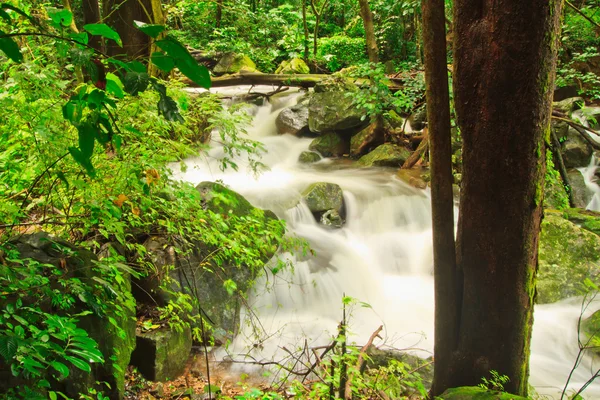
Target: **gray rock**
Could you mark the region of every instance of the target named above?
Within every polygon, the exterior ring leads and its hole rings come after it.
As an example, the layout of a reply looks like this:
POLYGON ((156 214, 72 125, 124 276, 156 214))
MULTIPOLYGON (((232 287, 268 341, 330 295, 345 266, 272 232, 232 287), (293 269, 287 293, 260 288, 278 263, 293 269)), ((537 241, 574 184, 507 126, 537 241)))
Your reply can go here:
POLYGON ((587 167, 590 163, 593 152, 591 147, 574 128, 568 126, 566 136, 558 136, 558 139, 562 141, 561 151, 566 169, 573 168, 587 167))
POLYGON ((334 228, 341 228, 345 222, 337 210, 328 210, 321 216, 320 221, 321 225, 328 226, 334 228))
POLYGON ((369 151, 383 143, 384 139, 384 133, 381 120, 371 123, 371 124, 356 134, 351 137, 350 144, 350 156, 360 156, 365 154, 369 151))
POLYGON ((309 103, 309 112, 308 121, 310 131, 314 133, 321 133, 331 131, 338 131, 358 128, 365 125, 364 118, 365 114, 364 111, 353 104, 353 99, 357 91, 356 87, 354 85, 341 87, 331 86, 325 86, 320 89, 315 88, 315 92, 311 97, 309 103))
POLYGON ((572 169, 567 172, 573 197, 574 207, 579 208, 585 209, 593 197, 593 193, 588 190, 585 183, 584 177, 580 171, 576 169, 572 169))
POLYGON ((555 109, 566 114, 570 114, 574 111, 582 108, 582 105, 586 105, 584 99, 580 97, 571 97, 557 102, 553 102, 553 109, 555 109))
POLYGON ((304 134, 309 132, 308 125, 308 106, 307 102, 304 102, 281 110, 275 121, 278 134, 290 134, 296 136, 301 136, 304 134))
POLYGON ((345 222, 344 220, 345 208, 342 189, 337 184, 323 182, 319 182, 311 185, 303 191, 302 196, 304 201, 317 221, 326 226, 334 228, 341 228, 345 222))
POLYGON ((409 118, 409 122, 411 126, 412 130, 418 131, 423 129, 425 127, 427 120, 427 110, 426 105, 424 105, 417 109, 409 118))

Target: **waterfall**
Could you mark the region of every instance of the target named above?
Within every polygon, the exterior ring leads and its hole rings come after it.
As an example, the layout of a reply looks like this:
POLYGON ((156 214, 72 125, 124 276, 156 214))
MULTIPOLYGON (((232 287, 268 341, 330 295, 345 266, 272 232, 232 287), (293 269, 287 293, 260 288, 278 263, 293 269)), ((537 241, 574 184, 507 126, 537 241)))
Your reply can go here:
MULTIPOLYGON (((431 212, 429 192, 412 188, 397 178, 392 170, 356 169, 327 160, 308 165, 298 163, 298 155, 308 148, 311 140, 287 135, 277 136, 274 127, 275 116, 281 108, 295 103, 300 93, 290 93, 256 109, 253 125, 248 131, 251 137, 262 142, 268 152, 260 160, 270 168, 267 172, 255 177, 241 159, 239 171, 220 171, 216 159, 220 150, 217 144, 207 155, 187 160, 187 172, 174 171, 177 177, 195 184, 205 180, 221 180, 259 207, 269 209, 287 221, 289 232, 307 240, 315 256, 282 254, 292 260, 294 268, 280 276, 264 276, 248 300, 265 333, 257 338, 249 325, 242 322, 242 330, 227 351, 233 355, 251 354, 256 359, 277 359, 283 347, 293 349, 307 341, 312 346, 328 344, 336 333, 342 314, 342 296, 350 296, 361 301, 351 312, 349 319, 349 341, 363 344, 380 325, 384 325, 383 337, 387 346, 399 349, 408 349, 416 355, 427 357, 433 353, 434 302, 431 212), (348 221, 342 229, 329 229, 318 224, 304 204, 299 201, 303 190, 313 182, 332 182, 343 188, 348 221)), ((531 383, 539 394, 558 399, 577 354, 577 323, 580 313, 581 299, 570 299, 554 304, 535 306, 531 353, 531 383)), ((576 390, 589 378, 592 360, 586 358, 571 379, 570 391, 576 390)), ((600 398, 600 384, 596 383, 588 388, 584 394, 588 398, 600 398)), ((249 317, 250 312, 243 312, 242 318, 249 317)))

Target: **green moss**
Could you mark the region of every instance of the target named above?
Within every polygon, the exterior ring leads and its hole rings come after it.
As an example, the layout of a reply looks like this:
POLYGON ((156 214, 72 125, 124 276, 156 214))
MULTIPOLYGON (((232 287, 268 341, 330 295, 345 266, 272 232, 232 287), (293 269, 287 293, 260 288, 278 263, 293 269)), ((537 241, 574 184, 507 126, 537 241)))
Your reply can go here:
POLYGON ((444 400, 528 400, 524 397, 502 392, 496 391, 480 388, 482 387, 460 387, 447 390, 439 397, 444 400))
POLYGON ((314 139, 309 146, 309 150, 318 152, 325 157, 336 157, 341 156, 349 152, 349 142, 336 133, 334 132, 332 133, 325 134, 314 139))
POLYGON ((400 146, 389 143, 387 143, 377 147, 377 148, 359 159, 358 164, 367 167, 377 166, 384 167, 400 167, 407 160, 410 155, 410 151, 400 146))

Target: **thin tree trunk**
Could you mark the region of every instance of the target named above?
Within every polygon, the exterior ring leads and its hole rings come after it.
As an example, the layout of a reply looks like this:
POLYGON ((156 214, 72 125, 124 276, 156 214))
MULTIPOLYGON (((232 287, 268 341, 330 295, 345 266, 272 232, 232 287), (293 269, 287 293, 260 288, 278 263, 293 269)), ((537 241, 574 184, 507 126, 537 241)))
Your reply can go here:
MULTIPOLYGON (((98 0, 83 0, 82 4, 83 16, 84 25, 91 24, 99 23, 101 19, 99 4, 98 0)), ((96 50, 101 51, 102 49, 101 40, 101 36, 94 35, 89 37, 89 41, 88 44, 96 50)))
MULTIPOLYGON (((162 5, 161 0, 151 0, 152 15, 154 24, 165 25, 165 17, 162 9, 162 5)), ((154 76, 160 76, 161 71, 157 66, 150 62, 148 64, 148 71, 149 75, 154 76)), ((156 45, 154 39, 151 39, 151 45, 150 54, 160 50, 156 45)), ((164 33, 159 34, 159 39, 164 38, 164 33)))
MULTIPOLYGON (((71 7, 70 0, 62 0, 63 7, 66 11, 67 10, 73 14, 72 8, 71 7)), ((70 27, 73 32, 78 33, 79 31, 77 27, 75 22, 75 18, 73 17, 71 21, 70 27)))
POLYGON ((435 333, 434 352, 436 363, 432 393, 437 394, 441 393, 438 387, 443 388, 447 386, 443 369, 437 367, 437 364, 445 365, 452 359, 452 349, 457 345, 458 335, 456 322, 459 314, 457 301, 460 297, 462 278, 456 266, 454 231, 454 213, 451 136, 450 109, 445 32, 445 17, 444 0, 422 0, 423 34, 424 59, 430 151, 431 186, 435 297, 435 333))
POLYGON ((123 49, 109 39, 106 43, 107 53, 112 56, 124 55, 131 59, 140 58, 147 58, 150 54, 150 37, 145 34, 136 28, 133 21, 135 20, 147 23, 152 23, 152 5, 150 0, 104 0, 104 9, 105 23, 114 28, 120 36, 123 43, 123 49))
POLYGON ((216 23, 215 25, 218 30, 221 27, 222 17, 223 4, 223 0, 217 0, 216 3, 216 23))
POLYGON ((306 2, 309 0, 302 0, 302 16, 303 20, 304 38, 304 61, 308 61, 309 53, 309 33, 307 21, 307 6, 306 2))
POLYGON ((363 21, 365 32, 367 51, 368 57, 370 62, 375 63, 379 63, 379 58, 377 42, 374 31, 373 20, 373 15, 369 6, 368 0, 359 0, 360 9, 360 13, 363 21))
POLYGON ((452 327, 457 330, 458 343, 447 343, 450 359, 436 359, 436 380, 432 395, 438 395, 447 388, 478 384, 494 370, 511 380, 503 386, 507 392, 526 396, 529 371, 529 356, 538 256, 539 235, 542 212, 545 155, 544 134, 548 136, 562 1, 483 0, 456 0, 454 4, 454 88, 456 112, 463 140, 463 174, 457 240, 457 264, 463 275, 463 290, 453 301, 461 307, 452 327))

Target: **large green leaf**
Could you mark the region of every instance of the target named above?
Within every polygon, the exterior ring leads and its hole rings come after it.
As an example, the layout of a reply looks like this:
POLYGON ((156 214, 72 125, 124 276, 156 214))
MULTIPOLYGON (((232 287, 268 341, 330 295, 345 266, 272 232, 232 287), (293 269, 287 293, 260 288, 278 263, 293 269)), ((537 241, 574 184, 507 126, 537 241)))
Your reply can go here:
MULTIPOLYGON (((80 149, 73 147, 69 147, 68 150, 71 155, 75 160, 79 164, 86 170, 87 174, 91 177, 95 177, 96 173, 94 168, 89 157, 87 157, 82 153, 80 149)), ((52 335, 56 337, 57 333, 52 335)))
POLYGON ((64 377, 68 377, 69 375, 69 368, 64 364, 60 362, 56 361, 52 361, 49 365, 64 377))
POLYGON ((87 24, 83 28, 88 32, 93 35, 101 36, 115 41, 122 48, 122 42, 119 34, 107 25, 105 24, 87 24))
POLYGON ((178 107, 176 102, 172 98, 168 96, 166 92, 166 86, 155 81, 153 83, 153 88, 158 92, 160 96, 158 104, 157 104, 159 113, 165 117, 169 121, 184 123, 184 118, 180 115, 178 107))
POLYGON ((169 73, 175 66, 175 61, 172 57, 168 56, 162 52, 154 52, 151 56, 151 60, 153 64, 163 71, 169 73))
POLYGON ((150 82, 150 77, 146 72, 140 73, 141 72, 129 71, 125 76, 123 82, 124 86, 124 90, 128 93, 135 96, 140 92, 145 91, 148 86, 150 82))
POLYGON ((85 372, 91 372, 91 367, 89 363, 76 357, 65 355, 64 354, 64 358, 70 362, 76 367, 81 370, 85 372))
POLYGON ((13 336, 0 336, 0 355, 8 362, 10 362, 16 353, 18 346, 18 339, 13 336))
POLYGON ((147 35, 155 39, 160 35, 160 33, 164 32, 166 28, 162 25, 154 24, 147 24, 143 22, 139 21, 134 21, 135 26, 141 31, 147 35))
POLYGON ((73 21, 73 16, 70 10, 63 9, 59 9, 52 7, 48 7, 47 12, 50 18, 56 27, 60 27, 61 26, 65 27, 69 27, 73 21))
POLYGON ((78 128, 79 148, 83 157, 86 157, 88 160, 92 156, 95 144, 96 130, 92 124, 87 123, 79 126, 78 128))
POLYGON ((169 38, 157 41, 156 45, 164 51, 169 56, 175 60, 175 64, 184 75, 200 86, 206 88, 210 88, 211 84, 210 75, 206 67, 199 65, 195 59, 191 56, 185 47, 173 38, 169 37, 169 38))
POLYGON ((106 92, 111 94, 116 97, 120 99, 124 97, 123 86, 122 82, 117 76, 109 72, 106 77, 107 84, 106 87, 106 92))
POLYGON ((38 25, 34 19, 19 8, 7 3, 1 3, 0 5, 0 9, 5 10, 11 10, 20 15, 28 19, 34 25, 38 25))
POLYGON ((85 32, 81 32, 77 33, 71 33, 70 32, 69 37, 77 42, 85 45, 88 44, 89 38, 88 34, 85 32))
POLYGON ((10 17, 8 13, 2 9, 0 7, 0 17, 4 19, 6 22, 10 24, 12 22, 10 17))
POLYGON ((7 34, 0 29, 0 49, 11 59, 15 62, 19 63, 23 61, 23 56, 20 51, 18 44, 10 37, 1 37, 7 34))

